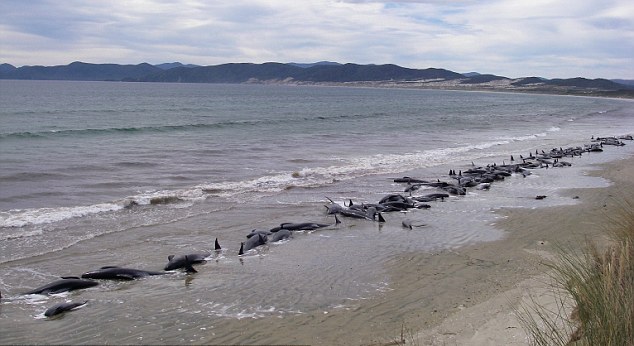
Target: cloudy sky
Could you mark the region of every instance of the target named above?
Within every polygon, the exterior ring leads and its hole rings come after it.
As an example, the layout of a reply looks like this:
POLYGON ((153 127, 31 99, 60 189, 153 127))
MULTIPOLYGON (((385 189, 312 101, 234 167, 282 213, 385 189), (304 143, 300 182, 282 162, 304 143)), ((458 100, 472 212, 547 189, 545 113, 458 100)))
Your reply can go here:
POLYGON ((438 67, 458 72, 476 71, 513 77, 538 76, 550 78, 567 78, 580 76, 590 78, 634 78, 634 0, 399 0, 394 1, 336 0, 30 0, 0 0, 0 61, 16 65, 63 65, 74 61, 127 64, 175 62, 208 65, 236 62, 312 62, 326 60, 344 63, 379 64, 391 63, 410 68, 438 67))

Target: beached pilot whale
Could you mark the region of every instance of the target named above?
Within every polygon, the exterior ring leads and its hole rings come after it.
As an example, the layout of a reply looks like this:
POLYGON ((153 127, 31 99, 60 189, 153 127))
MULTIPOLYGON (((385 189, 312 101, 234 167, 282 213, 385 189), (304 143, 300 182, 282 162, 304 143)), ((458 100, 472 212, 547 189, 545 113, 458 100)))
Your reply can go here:
POLYGON ((69 311, 76 309, 86 304, 89 301, 85 300, 87 301, 79 302, 66 302, 57 304, 51 307, 44 312, 45 317, 52 317, 63 313, 69 311))
POLYGON ((29 291, 23 294, 43 294, 41 295, 55 294, 65 292, 97 286, 99 283, 91 280, 84 280, 78 277, 63 277, 60 279, 52 282, 48 284, 29 291))
MULTIPOLYGON (((183 268, 188 272, 198 272, 191 266, 194 264, 200 264, 205 263, 207 258, 211 256, 211 253, 192 253, 194 254, 182 255, 168 255, 168 262, 164 268, 165 271, 169 271, 178 269, 183 268)), ((214 245, 215 251, 220 251, 221 247, 219 243, 217 237, 214 245)))
POLYGON ((84 273, 80 276, 83 278, 97 279, 114 280, 132 280, 144 277, 158 275, 164 275, 168 273, 162 272, 148 271, 136 269, 129 268, 125 268, 114 266, 104 266, 97 270, 84 273))
POLYGON ((290 230, 284 229, 280 229, 280 230, 272 234, 271 238, 270 238, 269 242, 273 243, 276 242, 286 239, 288 239, 292 237, 292 233, 290 230))
POLYGON ((344 209, 338 213, 344 216, 353 218, 364 219, 372 221, 377 221, 381 223, 385 222, 385 220, 380 212, 377 211, 376 207, 372 206, 365 209, 354 209, 350 208, 344 209))
POLYGON ((186 272, 191 273, 195 273, 198 271, 191 265, 196 264, 201 264, 206 262, 206 258, 212 254, 202 253, 197 254, 181 255, 176 256, 174 255, 168 255, 168 264, 164 268, 165 271, 169 271, 184 268, 186 272))
POLYGON ((265 236, 269 236, 273 234, 271 232, 267 230, 257 229, 252 229, 246 236, 247 239, 257 235, 260 234, 264 235, 265 236))
MULTIPOLYGON (((332 224, 326 224, 311 222, 304 222, 302 223, 283 223, 278 226, 273 228, 268 231, 271 232, 277 232, 283 229, 291 231, 308 231, 326 227, 334 225, 332 224)), ((335 225, 340 224, 340 221, 335 214, 335 225)))
POLYGON ((258 234, 248 238, 246 242, 241 242, 240 250, 239 251, 239 255, 242 255, 246 252, 259 246, 266 244, 268 240, 268 236, 264 234, 260 233, 256 233, 258 234))
POLYGON ((325 197, 331 202, 327 205, 325 205, 325 206, 327 210, 327 214, 335 214, 339 213, 343 210, 345 209, 345 208, 328 197, 325 197))
POLYGON ((335 214, 336 224, 341 223, 336 216, 337 214, 342 215, 347 217, 365 219, 374 221, 385 222, 385 221, 380 212, 378 212, 376 207, 372 206, 366 208, 365 206, 361 205, 358 206, 353 204, 351 199, 348 206, 342 206, 331 199, 327 197, 326 198, 331 202, 327 205, 325 205, 328 214, 335 214))

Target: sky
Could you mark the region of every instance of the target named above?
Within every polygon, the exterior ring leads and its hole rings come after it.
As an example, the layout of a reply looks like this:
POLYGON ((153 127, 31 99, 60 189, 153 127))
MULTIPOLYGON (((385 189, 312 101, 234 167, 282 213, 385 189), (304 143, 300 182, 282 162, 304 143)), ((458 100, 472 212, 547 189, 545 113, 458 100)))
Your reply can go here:
POLYGON ((364 64, 394 64, 411 68, 442 68, 461 73, 475 71, 514 78, 533 76, 549 78, 612 78, 634 79, 634 1, 630 0, 373 0, 104 0, 1 0, 0 5, 0 63, 8 63, 18 67, 26 65, 65 65, 74 61, 124 64, 180 62, 187 64, 210 65, 237 62, 259 63, 268 62, 292 62, 305 63, 323 61, 364 64))

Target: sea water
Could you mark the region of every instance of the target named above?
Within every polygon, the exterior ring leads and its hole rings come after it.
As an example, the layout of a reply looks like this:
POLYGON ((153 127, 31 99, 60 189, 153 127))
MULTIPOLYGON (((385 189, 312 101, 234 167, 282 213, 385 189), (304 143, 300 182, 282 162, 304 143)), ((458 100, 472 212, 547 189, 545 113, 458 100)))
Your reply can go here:
MULTIPOLYGON (((634 106, 627 100, 530 94, 312 86, 185 84, 0 80, 0 287, 0 343, 242 343, 255 341, 232 327, 232 322, 296 316, 317 311, 349 308, 392 288, 383 264, 391 258, 407 252, 434 251, 499 239, 505 234, 495 227, 495 209, 503 207, 533 207, 576 203, 556 193, 565 188, 606 186, 609 182, 583 174, 591 165, 631 155, 633 144, 566 159, 573 167, 536 170, 531 176, 515 175, 493 185, 490 191, 470 189, 466 196, 453 196, 424 210, 384 214, 386 223, 340 217, 342 223, 316 231, 295 233, 293 239, 264 246, 238 257, 240 244, 252 229, 269 229, 285 222, 335 223, 324 207, 329 198, 339 203, 375 203, 386 194, 403 193, 405 186, 392 180, 404 176, 449 181, 448 170, 465 170, 471 167, 510 163, 510 157, 591 143, 592 137, 634 134, 634 106), (208 251, 217 237, 223 249, 191 276, 181 272, 129 282, 103 282, 95 288, 53 297, 25 296, 21 293, 64 276, 73 276, 108 265, 161 271, 169 255, 208 251), (90 300, 86 306, 52 325, 41 317, 44 309, 67 299, 90 300), (426 226, 414 231, 400 226, 404 218, 426 226), (549 195, 545 200, 535 201, 535 195, 549 195)), ((438 192, 430 187, 414 194, 438 192)))

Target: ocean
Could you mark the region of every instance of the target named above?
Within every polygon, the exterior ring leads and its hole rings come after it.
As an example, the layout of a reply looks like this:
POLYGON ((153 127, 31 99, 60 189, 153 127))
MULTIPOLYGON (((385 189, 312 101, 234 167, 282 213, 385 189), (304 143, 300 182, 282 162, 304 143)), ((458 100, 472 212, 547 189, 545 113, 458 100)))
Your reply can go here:
MULTIPOLYGON (((338 203, 375 203, 388 194, 409 194, 393 179, 406 176, 430 180, 454 181, 447 172, 479 166, 507 164, 531 153, 590 144, 592 138, 634 134, 634 104, 630 100, 512 93, 312 86, 185 84, 0 80, 0 90, 0 334, 0 343, 224 344, 307 342, 291 334, 294 317, 353 309, 360 321, 373 318, 363 305, 392 287, 385 263, 396 256, 413 252, 431 252, 500 239, 506 234, 495 226, 497 208, 529 208, 578 203, 557 193, 568 188, 605 186, 610 183, 584 173, 594 165, 634 154, 633 142, 568 159, 572 167, 538 169, 527 177, 517 174, 492 184, 490 190, 469 189, 467 194, 429 203, 429 209, 384 213, 385 223, 339 216, 341 224, 325 211, 330 199, 338 203), (212 250, 215 238, 223 246, 192 274, 178 272, 131 281, 103 281, 95 288, 48 296, 21 294, 64 276, 75 276, 107 265, 162 271, 168 256, 212 250), (239 247, 251 230, 272 228, 286 222, 315 222, 333 225, 314 231, 295 232, 290 240, 265 245, 238 256, 239 247), (47 307, 68 300, 89 300, 85 307, 52 320, 42 316, 47 307), (289 331, 268 330, 265 321, 282 318, 289 321, 289 331), (423 226, 411 230, 401 227, 405 218, 423 226)), ((430 187, 413 192, 415 196, 439 191, 430 187)), ((374 311, 378 316, 398 312, 374 311)), ((330 343, 328 339, 308 343, 330 343)))

